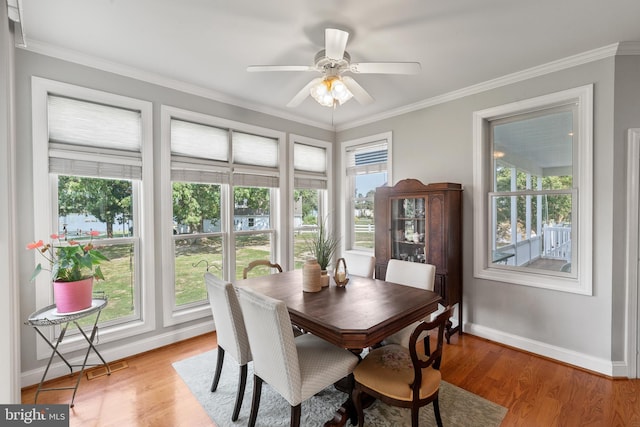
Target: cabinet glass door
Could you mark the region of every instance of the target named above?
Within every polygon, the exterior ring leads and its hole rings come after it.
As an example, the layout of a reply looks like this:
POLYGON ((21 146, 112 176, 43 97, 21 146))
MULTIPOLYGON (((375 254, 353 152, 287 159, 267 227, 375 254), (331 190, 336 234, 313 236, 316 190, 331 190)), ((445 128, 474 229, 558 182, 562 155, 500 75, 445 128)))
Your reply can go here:
POLYGON ((391 258, 414 262, 425 263, 425 198, 421 197, 414 197, 410 198, 395 198, 391 199, 391 258))

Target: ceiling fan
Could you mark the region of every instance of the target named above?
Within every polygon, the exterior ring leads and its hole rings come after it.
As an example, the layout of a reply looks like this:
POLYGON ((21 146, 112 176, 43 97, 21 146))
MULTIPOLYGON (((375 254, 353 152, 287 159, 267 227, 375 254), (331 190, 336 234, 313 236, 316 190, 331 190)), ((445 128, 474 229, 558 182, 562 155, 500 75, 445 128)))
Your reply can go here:
POLYGON ((328 27, 325 31, 325 48, 315 55, 314 65, 255 65, 247 67, 247 71, 251 72, 278 71, 313 71, 321 73, 323 77, 318 77, 312 80, 299 91, 286 106, 295 107, 299 105, 310 95, 323 106, 332 107, 343 104, 353 97, 362 105, 373 103, 373 99, 362 86, 357 83, 352 77, 343 75, 347 72, 358 74, 416 74, 420 72, 422 66, 417 62, 374 62, 352 63, 350 55, 345 50, 349 36, 348 32, 328 27))

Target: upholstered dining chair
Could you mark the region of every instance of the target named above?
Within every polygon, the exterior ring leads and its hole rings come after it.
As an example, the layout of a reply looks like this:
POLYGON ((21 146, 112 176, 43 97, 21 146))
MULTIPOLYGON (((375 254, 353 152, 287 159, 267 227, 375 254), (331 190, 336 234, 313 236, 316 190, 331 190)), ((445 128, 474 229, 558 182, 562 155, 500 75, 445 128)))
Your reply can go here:
POLYGON ((269 268, 279 270, 277 271, 281 273, 283 271, 281 266, 277 263, 272 263, 271 261, 267 260, 255 260, 251 262, 250 262, 248 266, 247 267, 243 269, 243 279, 247 279, 249 271, 250 271, 256 267, 260 266, 264 266, 269 267, 269 268))
POLYGON ((418 427, 419 408, 432 402, 437 425, 442 427, 438 397, 441 380, 440 366, 442 359, 445 326, 452 313, 452 307, 448 307, 431 322, 421 322, 411 334, 408 348, 395 344, 380 347, 369 352, 353 372, 355 383, 352 393, 352 397, 357 413, 360 427, 364 426, 364 414, 362 401, 363 395, 369 395, 393 406, 397 406, 411 409, 411 427, 418 427), (427 356, 419 354, 416 347, 421 334, 437 328, 437 344, 435 349, 427 356))
POLYGON ((374 276, 375 266, 375 256, 351 252, 347 252, 342 255, 345 260, 349 274, 371 278, 375 277, 374 276))
POLYGON ((248 426, 254 427, 257 419, 263 382, 267 383, 291 405, 290 425, 296 427, 300 426, 301 403, 315 394, 341 379, 350 375, 358 362, 358 357, 349 351, 334 345, 311 334, 305 334, 294 338, 289 315, 285 303, 264 295, 245 287, 239 287, 238 292, 253 356, 254 381, 251 411, 248 426))
MULTIPOLYGON (((433 291, 434 287, 436 266, 430 264, 418 263, 394 259, 390 259, 387 266, 385 281, 433 291)), ((383 343, 386 344, 399 344, 408 348, 410 335, 420 322, 414 322, 413 324, 386 338, 383 343)), ((422 337, 425 343, 425 351, 429 352, 429 343, 426 332, 422 337)))
POLYGON ((232 421, 236 421, 240 411, 245 390, 247 374, 247 366, 252 358, 249 343, 242 313, 235 289, 232 284, 221 280, 210 273, 205 273, 204 277, 207 288, 209 300, 212 311, 216 329, 218 347, 217 352, 217 364, 210 392, 216 392, 222 370, 225 354, 230 354, 240 367, 239 383, 232 417, 232 421))

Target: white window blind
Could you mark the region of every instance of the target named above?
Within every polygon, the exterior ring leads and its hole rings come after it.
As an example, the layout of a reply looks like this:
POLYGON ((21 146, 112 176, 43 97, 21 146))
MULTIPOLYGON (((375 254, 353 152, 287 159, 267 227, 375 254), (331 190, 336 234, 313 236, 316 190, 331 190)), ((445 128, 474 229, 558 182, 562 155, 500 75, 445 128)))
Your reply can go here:
POLYGON ((235 131, 232 134, 232 143, 233 161, 234 165, 247 165, 240 168, 235 168, 233 176, 233 186, 239 186, 266 187, 279 187, 279 175, 278 140, 273 138, 266 137, 235 131))
POLYGON ((369 144, 351 147, 346 150, 346 171, 349 176, 364 174, 383 172, 387 170, 387 164, 388 154, 386 141, 378 141, 369 144))
POLYGON ((233 163, 247 165, 267 167, 276 170, 278 166, 278 141, 277 139, 260 136, 239 132, 233 132, 232 137, 233 163))
POLYGON ((317 189, 327 189, 327 159, 326 148, 299 143, 294 143, 294 184, 295 188, 317 189))
POLYGON ((228 130, 206 125, 193 123, 181 120, 171 119, 171 150, 172 156, 183 156, 228 162, 229 156, 228 130))
POLYGON ((142 112, 49 94, 47 98, 49 161, 49 169, 50 173, 121 179, 141 179, 142 175, 141 146, 142 146, 141 113, 142 112))
POLYGON ((171 179, 175 181, 224 184, 229 182, 229 131, 217 127, 171 118, 171 179))

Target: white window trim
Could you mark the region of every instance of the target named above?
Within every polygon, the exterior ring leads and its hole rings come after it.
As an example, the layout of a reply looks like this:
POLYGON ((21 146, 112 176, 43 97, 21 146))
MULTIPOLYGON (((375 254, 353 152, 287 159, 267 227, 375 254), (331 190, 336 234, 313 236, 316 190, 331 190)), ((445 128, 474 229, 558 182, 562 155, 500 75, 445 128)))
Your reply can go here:
POLYGON ((342 193, 343 197, 340 202, 340 211, 342 212, 341 231, 341 235, 344 236, 340 244, 342 252, 346 252, 351 251, 360 253, 373 254, 375 247, 368 251, 359 248, 354 250, 353 246, 354 234, 352 229, 349 227, 351 223, 351 214, 349 210, 351 206, 351 194, 353 194, 353 190, 349 184, 349 178, 346 171, 347 167, 347 150, 354 146, 369 144, 377 141, 386 140, 387 144, 387 184, 390 186, 393 181, 392 167, 393 161, 392 151, 393 144, 391 131, 346 141, 341 143, 341 154, 340 158, 341 182, 346 191, 342 193))
POLYGON ((593 185, 593 85, 583 86, 475 112, 473 116, 474 169, 474 277, 535 287, 588 295, 592 295, 592 209, 593 185), (578 226, 576 231, 578 240, 578 269, 576 277, 560 277, 533 272, 526 272, 494 268, 488 265, 489 214, 487 196, 491 189, 491 171, 485 157, 490 154, 489 121, 565 103, 571 100, 577 100, 579 104, 578 116, 579 122, 577 159, 574 163, 574 176, 578 184, 578 226))
MULTIPOLYGON (((162 247, 162 261, 163 325, 170 326, 211 316, 211 310, 208 301, 179 308, 175 308, 175 264, 172 240, 173 236, 172 230, 173 220, 171 174, 171 119, 174 118, 278 139, 279 161, 279 188, 282 189, 285 181, 282 171, 286 156, 285 133, 270 129, 243 123, 166 105, 161 105, 161 144, 160 175, 161 205, 160 216, 162 247)), ((224 250, 227 255, 223 261, 225 274, 224 280, 233 280, 235 260, 233 225, 233 196, 230 184, 221 184, 221 221, 223 229, 222 237, 224 250)), ((285 252, 283 245, 285 241, 278 230, 283 230, 285 226, 281 212, 285 211, 285 199, 279 196, 279 191, 271 191, 271 213, 273 236, 276 242, 274 257, 279 258, 285 252)), ((228 167, 220 168, 230 174, 235 171, 259 171, 260 168, 243 165, 233 166, 231 162, 228 167)))
POLYGON ((284 194, 287 194, 287 218, 289 218, 288 225, 286 230, 288 235, 285 255, 287 262, 287 269, 293 269, 295 265, 293 244, 294 234, 294 227, 293 223, 294 211, 293 197, 295 189, 294 181, 295 179, 294 160, 293 156, 295 143, 299 143, 324 148, 326 151, 326 166, 327 188, 325 191, 325 197, 321 197, 318 201, 319 207, 319 221, 326 218, 329 229, 334 229, 335 225, 333 218, 334 207, 333 160, 333 144, 330 142, 311 138, 294 134, 289 135, 287 170, 289 171, 287 181, 287 187, 289 190, 284 194))
MULTIPOLYGON (((49 176, 47 110, 47 93, 53 93, 89 101, 102 103, 141 111, 142 125, 142 180, 140 184, 141 196, 137 221, 141 230, 140 239, 141 251, 139 271, 140 301, 140 319, 130 322, 101 328, 100 339, 102 343, 114 341, 155 330, 155 294, 153 196, 153 148, 152 103, 132 98, 37 77, 32 77, 32 109, 34 214, 34 238, 45 238, 54 232, 53 224, 56 222, 52 211, 52 184, 49 176)), ((53 303, 51 284, 47 274, 40 274, 36 280, 35 287, 35 299, 36 307, 40 308, 53 303)), ((67 352, 86 347, 83 337, 79 335, 69 338, 59 345, 67 352)), ((36 348, 36 358, 42 359, 50 356, 51 348, 38 338, 36 348)), ((53 339, 55 328, 48 328, 49 338, 53 339)), ((34 260, 36 265, 40 260, 34 260)))

